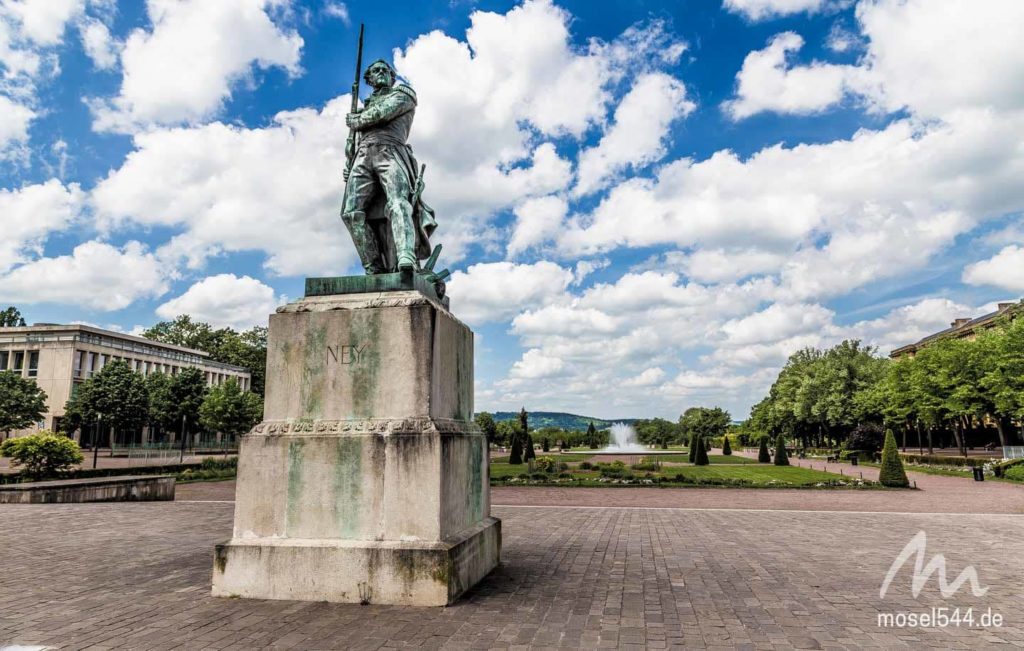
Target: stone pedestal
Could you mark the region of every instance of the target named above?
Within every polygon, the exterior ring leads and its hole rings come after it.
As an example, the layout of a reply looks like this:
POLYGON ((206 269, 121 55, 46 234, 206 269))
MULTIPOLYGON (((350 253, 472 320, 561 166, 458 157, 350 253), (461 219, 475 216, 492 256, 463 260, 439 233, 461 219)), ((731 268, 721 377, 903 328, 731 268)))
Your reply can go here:
POLYGON ((265 418, 241 443, 232 540, 216 547, 212 593, 217 596, 439 606, 449 604, 498 565, 500 550, 500 521, 490 516, 488 457, 485 438, 473 423, 473 334, 435 299, 415 290, 310 297, 281 308, 270 318, 265 418))

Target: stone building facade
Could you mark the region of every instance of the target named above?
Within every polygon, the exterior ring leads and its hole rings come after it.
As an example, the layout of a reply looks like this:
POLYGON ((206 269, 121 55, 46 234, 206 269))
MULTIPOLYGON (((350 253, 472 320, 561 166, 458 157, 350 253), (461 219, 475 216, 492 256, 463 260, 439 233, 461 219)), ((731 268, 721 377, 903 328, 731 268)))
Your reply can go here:
POLYGON ((890 354, 890 358, 913 357, 917 351, 938 340, 950 337, 973 339, 978 333, 997 326, 1006 319, 1012 320, 1024 314, 1024 299, 1020 302, 1010 302, 998 303, 996 311, 974 318, 958 318, 951 322, 950 327, 926 337, 917 342, 894 349, 890 354))
POLYGON ((47 394, 47 413, 36 426, 13 434, 21 435, 42 429, 57 430, 64 413, 64 406, 81 382, 91 377, 113 360, 125 360, 134 371, 146 376, 159 372, 174 376, 185 368, 197 368, 204 373, 208 386, 217 386, 232 378, 245 390, 250 390, 251 376, 247 369, 211 360, 206 352, 150 340, 145 338, 84 325, 65 325, 37 324, 32 326, 0 328, 0 371, 12 371, 35 381, 47 394))

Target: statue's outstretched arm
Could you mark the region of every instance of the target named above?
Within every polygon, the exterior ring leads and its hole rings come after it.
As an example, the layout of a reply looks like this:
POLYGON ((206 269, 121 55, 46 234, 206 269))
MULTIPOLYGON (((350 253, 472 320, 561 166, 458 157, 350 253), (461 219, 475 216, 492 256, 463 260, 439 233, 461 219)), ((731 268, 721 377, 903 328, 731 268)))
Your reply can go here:
POLYGON ((353 123, 352 128, 358 131, 366 129, 382 123, 388 122, 414 109, 415 101, 405 93, 395 92, 382 100, 367 107, 357 114, 353 114, 353 123))

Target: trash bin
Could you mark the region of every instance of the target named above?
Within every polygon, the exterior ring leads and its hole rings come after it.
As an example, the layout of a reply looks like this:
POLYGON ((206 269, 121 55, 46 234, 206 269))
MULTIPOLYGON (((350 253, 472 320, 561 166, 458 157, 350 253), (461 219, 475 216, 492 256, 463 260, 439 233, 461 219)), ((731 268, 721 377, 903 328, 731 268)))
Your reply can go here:
POLYGON ((973 467, 973 477, 975 481, 984 481, 984 472, 983 468, 979 467, 973 467))
POLYGON ((854 455, 849 458, 851 465, 856 466, 857 466, 859 461, 858 456, 854 455))

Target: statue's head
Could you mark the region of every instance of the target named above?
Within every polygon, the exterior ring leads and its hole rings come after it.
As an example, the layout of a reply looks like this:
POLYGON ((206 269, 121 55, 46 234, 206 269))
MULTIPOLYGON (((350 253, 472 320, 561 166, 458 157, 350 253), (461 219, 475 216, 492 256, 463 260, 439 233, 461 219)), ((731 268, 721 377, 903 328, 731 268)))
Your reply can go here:
POLYGON ((382 59, 378 59, 369 65, 365 72, 363 77, 366 83, 375 89, 386 88, 393 86, 396 78, 396 72, 392 66, 386 61, 382 59))

